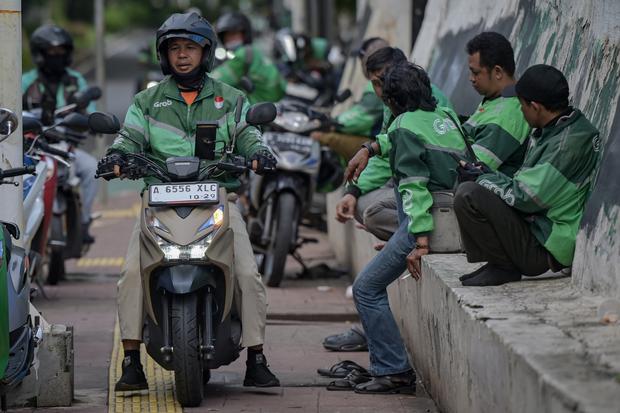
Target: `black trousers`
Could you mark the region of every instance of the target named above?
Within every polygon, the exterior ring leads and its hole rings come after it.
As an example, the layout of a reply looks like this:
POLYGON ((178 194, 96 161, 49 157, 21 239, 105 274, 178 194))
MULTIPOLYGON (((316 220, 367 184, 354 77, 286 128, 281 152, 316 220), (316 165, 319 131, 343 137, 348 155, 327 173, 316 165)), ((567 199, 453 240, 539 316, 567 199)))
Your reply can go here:
POLYGON ((516 269, 526 276, 534 276, 539 275, 549 270, 552 265, 556 271, 562 267, 537 240, 531 232, 528 224, 520 214, 492 192, 474 182, 465 182, 459 185, 455 196, 454 207, 467 257, 469 262, 488 262, 498 267, 516 269))

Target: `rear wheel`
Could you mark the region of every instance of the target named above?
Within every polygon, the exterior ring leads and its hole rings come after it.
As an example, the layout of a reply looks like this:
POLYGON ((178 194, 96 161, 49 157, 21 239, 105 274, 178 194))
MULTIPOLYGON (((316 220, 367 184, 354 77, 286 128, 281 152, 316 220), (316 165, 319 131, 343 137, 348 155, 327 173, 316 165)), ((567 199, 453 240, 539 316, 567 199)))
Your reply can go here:
POLYGON ((174 295, 172 302, 172 316, 173 362, 175 377, 175 386, 177 398, 182 407, 195 407, 201 404, 203 397, 203 372, 202 363, 199 352, 199 325, 197 296, 193 294, 186 294, 182 295, 174 295))
POLYGON ((296 232, 299 219, 299 205, 295 196, 292 193, 284 192, 279 195, 275 208, 276 210, 272 217, 270 241, 264 256, 263 274, 263 278, 267 286, 274 287, 278 287, 283 279, 285 266, 287 257, 293 246, 293 237, 296 232))

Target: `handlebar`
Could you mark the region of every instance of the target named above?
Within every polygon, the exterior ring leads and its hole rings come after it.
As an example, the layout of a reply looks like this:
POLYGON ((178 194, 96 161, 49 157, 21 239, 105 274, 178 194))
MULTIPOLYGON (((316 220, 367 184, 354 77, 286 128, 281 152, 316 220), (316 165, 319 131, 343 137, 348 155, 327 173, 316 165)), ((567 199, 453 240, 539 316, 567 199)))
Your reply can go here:
POLYGON ((67 160, 71 160, 75 157, 72 153, 55 148, 44 142, 40 140, 36 140, 35 142, 35 146, 43 151, 48 153, 49 154, 59 156, 67 160))
POLYGON ((27 166, 23 167, 15 168, 3 170, 0 169, 0 180, 6 178, 14 177, 23 175, 28 174, 34 174, 35 170, 35 166, 27 166))

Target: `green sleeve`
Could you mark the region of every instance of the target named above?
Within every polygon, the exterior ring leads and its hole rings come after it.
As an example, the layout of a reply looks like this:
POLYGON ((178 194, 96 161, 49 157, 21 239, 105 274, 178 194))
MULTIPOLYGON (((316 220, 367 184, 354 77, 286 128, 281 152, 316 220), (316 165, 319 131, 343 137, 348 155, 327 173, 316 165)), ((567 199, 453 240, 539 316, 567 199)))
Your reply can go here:
POLYGON ((342 133, 366 136, 371 136, 373 127, 381 122, 383 118, 384 105, 372 89, 365 91, 360 100, 349 109, 338 116, 336 120, 340 125, 337 130, 342 133))
POLYGON ((474 129, 475 135, 472 137, 475 142, 472 147, 478 159, 486 164, 494 170, 497 170, 504 162, 508 160, 513 153, 518 150, 527 136, 522 136, 520 140, 499 125, 494 123, 490 123, 478 126, 474 129))
POLYGON ((393 144, 394 157, 393 164, 394 174, 398 181, 398 190, 402 198, 404 212, 409 218, 408 229, 410 233, 418 235, 425 235, 434 229, 433 217, 430 212, 433 202, 431 194, 427 187, 430 177, 430 172, 424 159, 426 155, 426 149, 418 136, 407 129, 397 128, 389 132, 389 137, 393 144))
MULTIPOLYGON (((258 128, 251 126, 242 129, 236 138, 235 152, 247 158, 262 150, 269 150, 262 144, 261 133, 258 128)), ((234 116, 234 111, 232 111, 227 114, 227 125, 229 133, 229 138, 232 139, 235 127, 234 116)), ((246 98, 243 106, 242 119, 245 119, 245 115, 250 106, 246 98)))
MULTIPOLYGON (((567 156, 559 150, 554 156, 541 163, 529 168, 522 168, 511 178, 500 172, 481 175, 476 181, 499 196, 509 205, 527 214, 533 214, 548 210, 551 206, 561 204, 575 194, 575 184, 569 181, 555 165, 560 164, 556 158, 567 156)), ((564 163, 571 163, 564 159, 564 163)), ((580 161, 576 158, 575 162, 580 161)))
POLYGON ((108 152, 116 151, 124 153, 134 153, 145 152, 149 148, 148 127, 141 109, 135 100, 129 108, 126 115, 124 124, 121 132, 130 137, 126 137, 121 134, 117 136, 113 144, 109 147, 108 152))
POLYGON ((361 195, 368 193, 383 186, 391 178, 392 174, 391 168, 389 162, 389 158, 377 155, 370 159, 365 169, 364 169, 355 183, 350 185, 357 187, 359 190, 361 195))
POLYGON ((22 78, 21 86, 22 84, 22 94, 24 94, 29 87, 33 84, 37 77, 37 73, 35 68, 23 74, 21 80, 22 78))
POLYGON ((238 86, 240 80, 245 74, 245 48, 242 48, 235 52, 235 58, 226 61, 212 71, 209 76, 214 78, 234 87, 238 86))

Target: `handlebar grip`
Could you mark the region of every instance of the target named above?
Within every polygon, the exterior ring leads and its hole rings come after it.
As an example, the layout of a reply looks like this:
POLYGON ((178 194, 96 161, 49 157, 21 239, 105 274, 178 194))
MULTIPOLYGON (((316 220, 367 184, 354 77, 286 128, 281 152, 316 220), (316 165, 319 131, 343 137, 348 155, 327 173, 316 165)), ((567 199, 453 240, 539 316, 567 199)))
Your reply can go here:
POLYGON ((5 170, 0 170, 0 179, 19 176, 27 174, 33 174, 35 170, 35 166, 25 166, 27 167, 22 167, 9 169, 5 170))
POLYGON ((108 172, 106 172, 99 174, 100 173, 95 173, 95 179, 100 178, 105 178, 103 179, 111 178, 115 178, 116 176, 113 170, 108 172))

